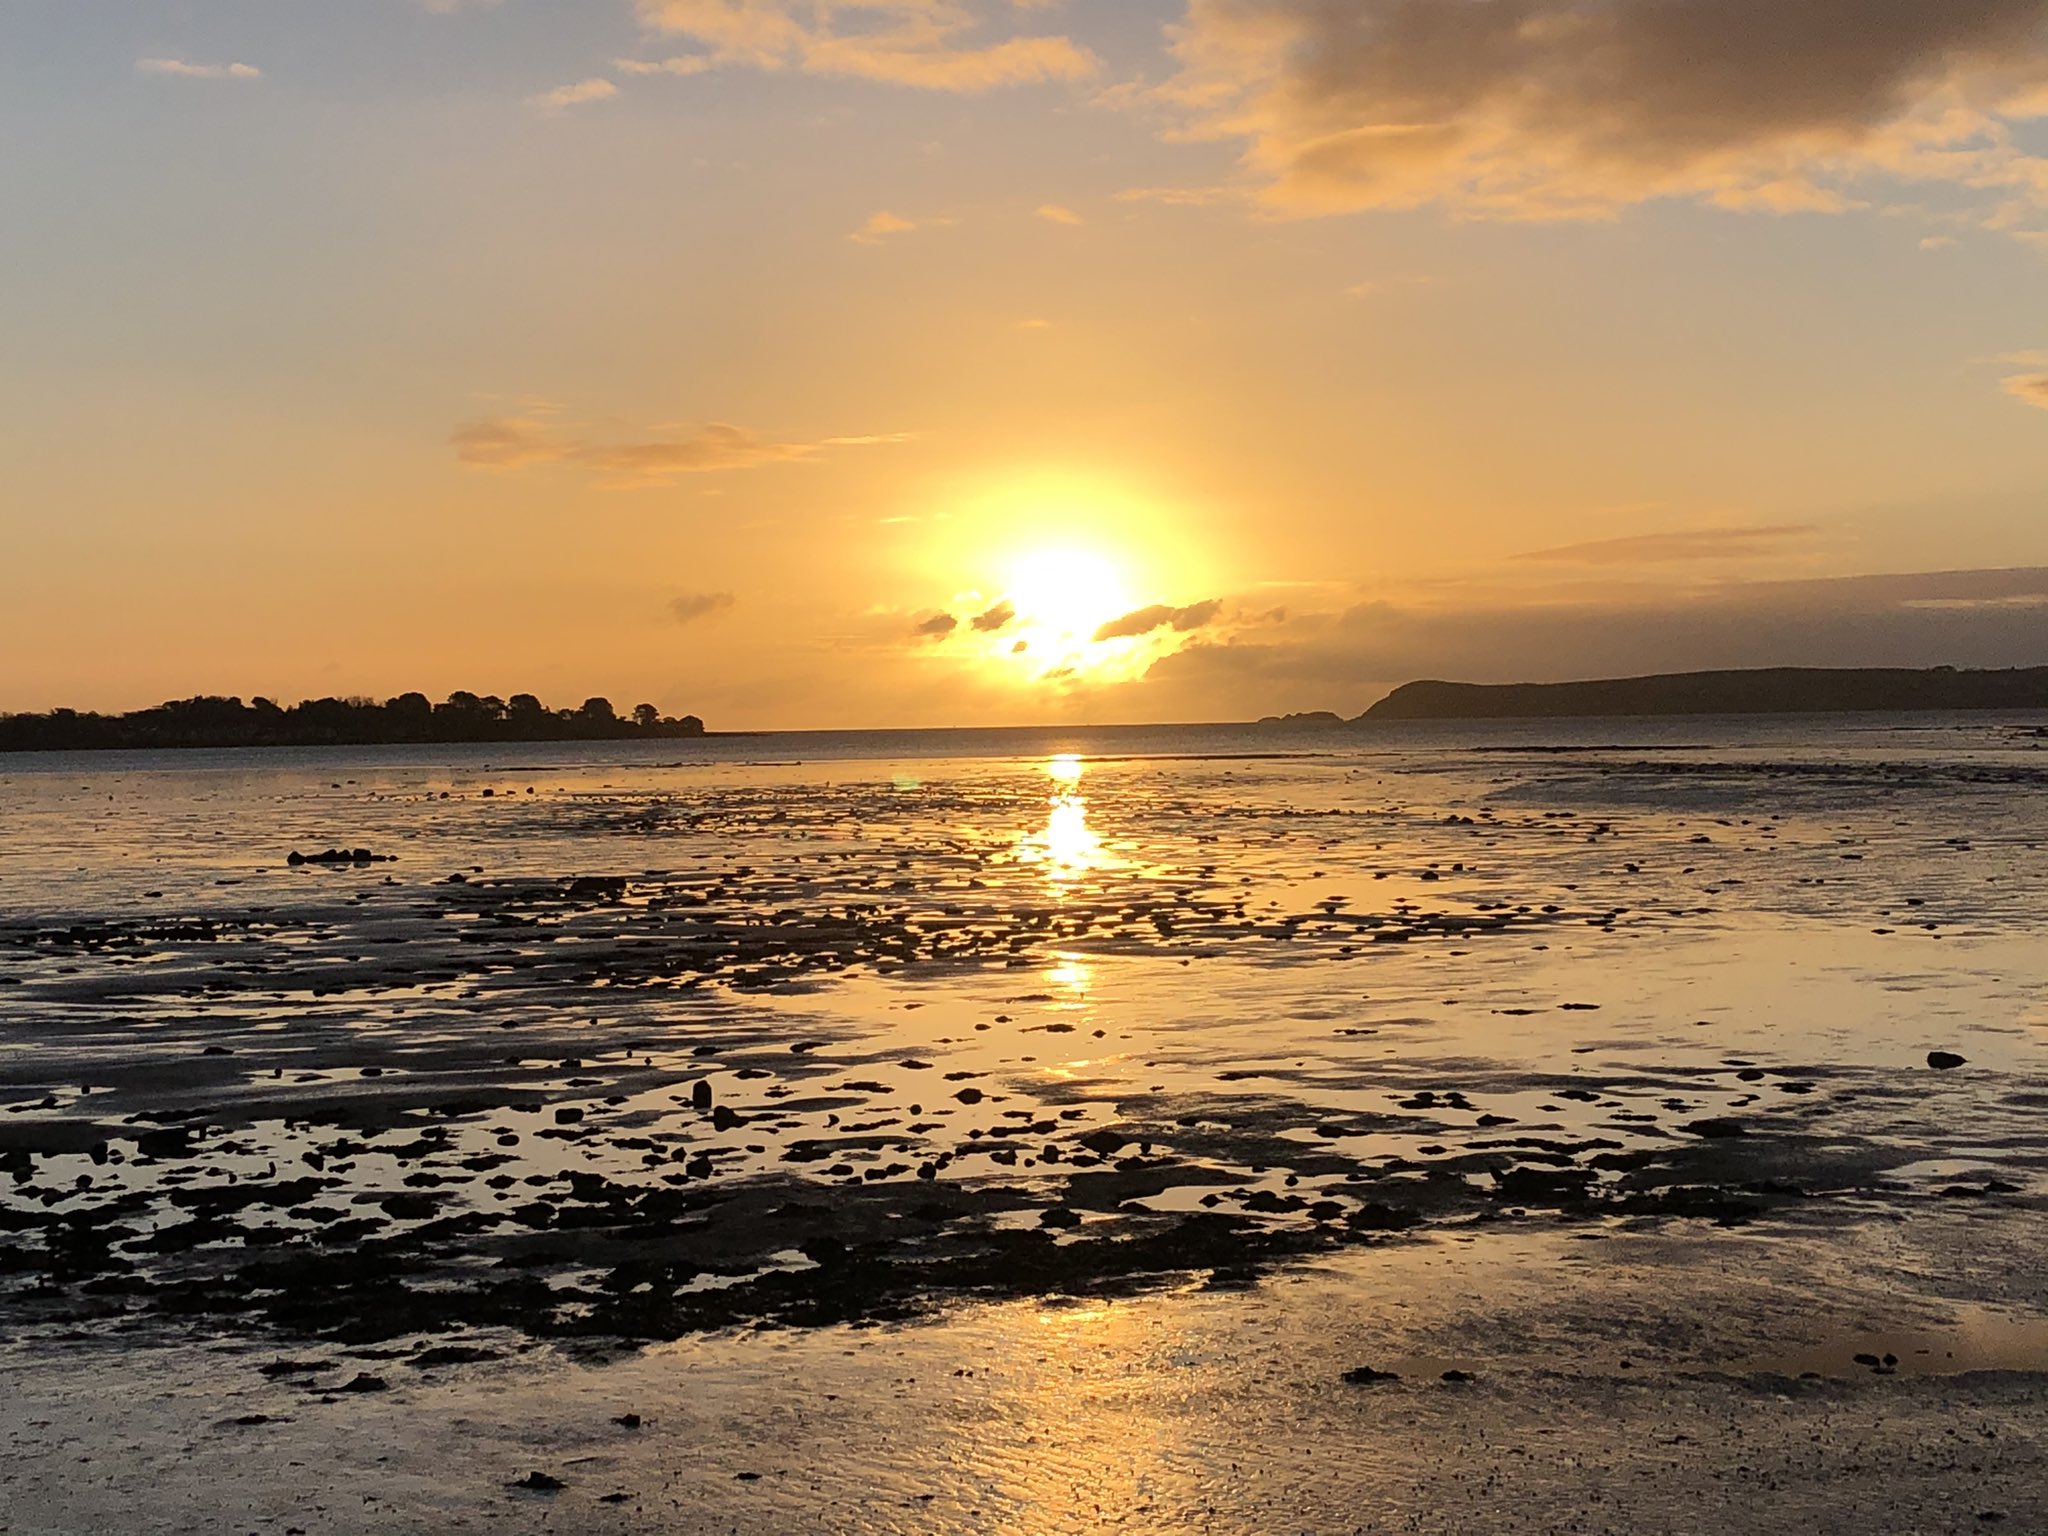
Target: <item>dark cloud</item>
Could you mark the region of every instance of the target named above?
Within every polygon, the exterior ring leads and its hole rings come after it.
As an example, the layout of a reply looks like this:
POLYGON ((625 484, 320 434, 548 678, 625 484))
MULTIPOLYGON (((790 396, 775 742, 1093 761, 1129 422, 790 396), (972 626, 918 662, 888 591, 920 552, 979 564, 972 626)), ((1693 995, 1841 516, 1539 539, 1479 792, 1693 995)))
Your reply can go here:
POLYGON ((1310 706, 1356 712, 1399 683, 1425 677, 1480 682, 1551 681, 1701 669, 1770 666, 2011 666, 2048 664, 2048 568, 2023 568, 1718 585, 1695 591, 1621 595, 1609 601, 1500 603, 1458 608, 1421 608, 1379 601, 1253 640, 1199 641, 1153 665, 1143 686, 1178 709, 1255 715, 1310 706))
POLYGON ((944 639, 954 633, 959 626, 959 620, 951 613, 939 613, 920 622, 914 627, 913 634, 920 638, 936 640, 944 639))
POLYGON ((1590 565, 1623 565, 1725 560, 1781 554, 1785 545, 1803 540, 1818 531, 1811 525, 1757 525, 1740 527, 1665 532, 1581 543, 1529 552, 1518 558, 1532 562, 1590 565))
POLYGON ((706 592, 685 594, 672 599, 669 605, 672 616, 680 623, 689 623, 731 609, 736 601, 731 592, 706 592))
POLYGON ((971 626, 977 633, 995 633, 1005 628, 1015 620, 1016 610, 1008 600, 998 602, 971 620, 971 626))
POLYGON ((1163 91, 1212 136, 1245 140, 1247 166, 1265 181, 1271 201, 1301 212, 1451 203, 1470 211, 1512 216, 1590 215, 1660 196, 1781 209, 1846 207, 1854 183, 1869 175, 1942 182, 2048 203, 2044 163, 2016 144, 2010 125, 2035 115, 2048 73, 2048 0, 1192 0, 1176 41, 1184 72, 1163 91))
POLYGON ((1158 604, 1139 609, 1103 624, 1092 637, 1096 641, 1142 636, 1165 628, 1184 633, 1201 629, 1211 623, 1222 610, 1221 599, 1211 599, 1186 607, 1158 604))

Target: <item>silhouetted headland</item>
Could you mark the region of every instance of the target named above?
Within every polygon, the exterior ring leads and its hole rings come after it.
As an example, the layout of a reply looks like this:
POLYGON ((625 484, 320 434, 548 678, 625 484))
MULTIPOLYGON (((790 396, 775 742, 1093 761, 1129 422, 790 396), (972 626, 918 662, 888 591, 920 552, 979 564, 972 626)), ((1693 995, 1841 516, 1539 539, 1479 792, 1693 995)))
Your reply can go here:
POLYGON ((652 704, 640 704, 622 717, 607 699, 594 696, 575 709, 550 709, 532 694, 516 694, 508 700, 459 691, 437 704, 415 691, 380 702, 366 698, 321 698, 285 707, 260 697, 246 704, 239 697, 195 697, 113 716, 73 710, 0 715, 0 751, 134 749, 575 741, 692 738, 705 735, 704 721, 693 715, 665 717, 652 704))
POLYGON ((1561 683, 1478 684, 1420 680, 1401 686, 1367 710, 1360 720, 1470 720, 1483 719, 2048 709, 2048 668, 1972 670, 1939 667, 1930 669, 1833 669, 1783 668, 1695 672, 1561 683))

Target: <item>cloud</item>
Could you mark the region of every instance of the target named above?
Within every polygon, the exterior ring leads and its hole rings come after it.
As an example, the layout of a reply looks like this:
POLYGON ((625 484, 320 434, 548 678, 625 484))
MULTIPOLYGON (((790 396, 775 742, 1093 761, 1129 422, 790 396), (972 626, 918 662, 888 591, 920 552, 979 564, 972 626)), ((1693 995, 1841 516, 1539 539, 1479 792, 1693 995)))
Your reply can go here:
POLYGON ((1804 540, 1818 531, 1811 525, 1756 525, 1737 527, 1673 531, 1609 539, 1538 550, 1518 556, 1522 561, 1582 565, 1629 565, 1740 559, 1781 554, 1786 544, 1804 540))
POLYGON ((2048 0, 1341 0, 1191 0, 1172 38, 1179 72, 1147 97, 1176 116, 1175 136, 1239 143, 1243 166, 1271 211, 1297 215, 1442 204, 1469 215, 1520 218, 1598 217, 1656 198, 1687 198, 1736 208, 1833 211, 1857 205, 1859 184, 1874 180, 1945 183, 2009 202, 2048 206, 2048 159, 2025 148, 2014 126, 2042 115, 2048 89, 2048 0))
POLYGON ((1220 613, 1223 605, 1220 599, 1210 599, 1184 608, 1161 604, 1145 607, 1105 623, 1095 632, 1093 639, 1098 642, 1120 638, 1138 637, 1169 628, 1178 633, 1188 633, 1207 627, 1220 613))
POLYGON ((833 446, 901 441, 908 434, 834 439, 813 443, 777 441, 732 424, 712 423, 690 434, 654 436, 634 441, 605 442, 561 432, 531 417, 485 418, 459 426, 449 437, 459 462, 472 468, 496 471, 518 471, 544 465, 568 465, 593 472, 617 489, 662 485, 684 475, 746 469, 803 459, 833 446))
POLYGON ((1010 625, 1016 619, 1016 610, 1011 602, 1003 599, 972 619, 971 628, 978 633, 996 633, 1010 625))
POLYGON ((558 112, 578 105, 609 100, 618 95, 618 87, 611 81, 598 76, 570 84, 566 84, 529 98, 529 104, 543 111, 558 112))
POLYGON ((2048 597, 2048 568, 2021 568, 1785 581, 1716 583, 1695 588, 1625 586, 1606 593, 1495 595, 1443 603, 1418 598, 1366 601, 1339 613, 1297 619, 1278 629, 1197 641, 1155 663, 1145 675, 1150 707, 1253 716, 1302 708, 1361 709, 1394 685, 1423 677, 1483 682, 1550 681, 1701 669, 1776 666, 2016 666, 2048 663, 2048 629, 2040 618, 2048 597))
POLYGON ((621 58, 613 60, 613 67, 622 74, 645 76, 664 74, 688 76, 704 73, 714 67, 712 59, 701 55, 684 55, 655 60, 621 58))
POLYGON ((1086 222, 1081 215, 1071 209, 1060 205, 1047 204, 1039 207, 1036 211, 1037 217, 1048 222, 1069 226, 1078 226, 1086 222))
POLYGON ((261 78, 261 70, 245 63, 199 64, 172 58, 146 58, 137 61, 135 68, 139 74, 182 78, 216 80, 255 80, 261 78))
POLYGON ((731 592, 707 592, 680 595, 670 601, 669 610, 678 623, 686 624, 732 609, 736 600, 731 592))
POLYGON ((1101 60, 1062 34, 1017 34, 984 44, 975 38, 993 17, 1032 6, 995 7, 977 0, 638 0, 638 16, 649 30, 685 39, 699 48, 706 67, 741 67, 863 79, 947 92, 974 92, 1017 84, 1085 79, 1099 71, 1101 60))
POLYGON ((872 215, 859 230, 848 237, 857 243, 876 244, 892 235, 909 232, 919 227, 917 223, 884 209, 872 215))
POLYGON ((2004 387, 2007 393, 2024 403, 2048 410, 2048 374, 2024 374, 2011 376, 2004 380, 2004 387))
POLYGON ((951 613, 938 613, 914 625, 913 633, 917 638, 941 640, 953 634, 959 625, 959 620, 951 613))

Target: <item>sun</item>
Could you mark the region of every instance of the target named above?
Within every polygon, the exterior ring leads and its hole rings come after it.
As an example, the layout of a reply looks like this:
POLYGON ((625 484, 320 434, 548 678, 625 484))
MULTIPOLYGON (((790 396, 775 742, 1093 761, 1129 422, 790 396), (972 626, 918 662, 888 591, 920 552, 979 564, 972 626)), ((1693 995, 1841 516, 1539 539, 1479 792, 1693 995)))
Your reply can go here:
POLYGON ((1099 550, 1070 546, 1035 549, 1013 558, 1006 573, 1003 588, 1017 615, 1016 636, 1038 647, 1066 649, 1089 644, 1099 628, 1134 607, 1130 578, 1117 561, 1099 550))

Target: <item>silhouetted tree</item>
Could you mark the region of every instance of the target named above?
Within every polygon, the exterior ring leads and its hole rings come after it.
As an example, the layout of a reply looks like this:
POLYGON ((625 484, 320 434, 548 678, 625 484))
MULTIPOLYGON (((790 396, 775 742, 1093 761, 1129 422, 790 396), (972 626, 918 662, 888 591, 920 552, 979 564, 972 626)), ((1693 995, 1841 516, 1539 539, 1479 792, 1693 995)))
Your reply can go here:
POLYGON ((246 706, 238 697, 200 696, 110 717, 60 707, 45 714, 0 715, 0 751, 267 745, 300 745, 539 740, 597 740, 704 735, 702 722, 693 716, 663 720, 652 705, 638 705, 629 721, 619 719, 606 699, 592 698, 579 710, 550 711, 534 694, 515 694, 509 703, 460 691, 438 706, 416 691, 381 702, 363 697, 313 699, 285 708, 261 697, 246 706))

